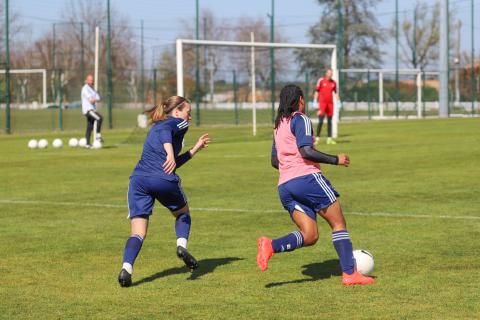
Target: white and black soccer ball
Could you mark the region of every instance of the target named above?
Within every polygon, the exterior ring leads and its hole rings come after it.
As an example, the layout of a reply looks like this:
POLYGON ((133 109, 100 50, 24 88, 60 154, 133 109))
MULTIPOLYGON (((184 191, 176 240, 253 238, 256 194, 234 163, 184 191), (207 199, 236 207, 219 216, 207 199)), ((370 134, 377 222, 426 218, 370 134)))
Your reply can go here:
POLYGON ((40 139, 38 143, 38 148, 43 149, 47 148, 48 146, 48 141, 45 139, 40 139))
POLYGON ((102 148, 102 144, 100 140, 95 140, 92 145, 92 148, 95 149, 100 149, 102 148))
POLYGON ((54 139, 52 143, 52 146, 55 148, 61 148, 63 145, 63 141, 61 139, 57 138, 58 139, 54 139))
POLYGON ((73 148, 78 146, 79 142, 77 138, 72 138, 70 139, 69 140, 68 145, 73 148))
POLYGON ((29 140, 28 144, 28 148, 32 149, 36 149, 38 146, 38 141, 36 139, 32 139, 30 140, 29 140))
POLYGON ((373 255, 369 252, 365 250, 355 250, 354 249, 353 254, 355 260, 356 268, 357 271, 364 275, 369 275, 374 269, 374 259, 373 255))
POLYGON ((81 147, 85 147, 87 144, 86 138, 81 138, 79 141, 78 145, 81 147))

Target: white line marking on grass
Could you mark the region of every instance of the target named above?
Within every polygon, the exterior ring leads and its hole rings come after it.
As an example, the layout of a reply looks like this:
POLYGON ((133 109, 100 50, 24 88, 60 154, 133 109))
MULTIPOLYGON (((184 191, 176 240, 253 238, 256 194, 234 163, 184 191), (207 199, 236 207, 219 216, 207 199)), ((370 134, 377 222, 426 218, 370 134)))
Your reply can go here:
MULTIPOLYGON (((480 220, 480 216, 462 216, 440 215, 410 214, 379 212, 349 212, 345 214, 348 215, 382 217, 416 218, 433 219, 442 219, 465 220, 480 220)), ((0 199, 0 204, 26 204, 49 205, 71 206, 82 207, 116 208, 127 209, 127 205, 99 203, 95 203, 65 202, 30 200, 0 199)), ((228 212, 249 213, 247 212, 256 213, 285 213, 285 210, 273 209, 253 209, 231 208, 212 208, 192 207, 191 210, 194 211, 228 212)))

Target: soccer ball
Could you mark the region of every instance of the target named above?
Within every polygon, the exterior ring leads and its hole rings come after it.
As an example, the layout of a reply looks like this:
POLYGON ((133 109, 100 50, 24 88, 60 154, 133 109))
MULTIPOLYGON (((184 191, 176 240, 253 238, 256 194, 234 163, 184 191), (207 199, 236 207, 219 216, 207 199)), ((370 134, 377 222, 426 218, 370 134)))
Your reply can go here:
POLYGON ((98 149, 102 148, 102 144, 101 141, 97 140, 96 139, 93 143, 92 147, 94 148, 92 149, 98 149))
POLYGON ((40 139, 38 143, 38 148, 43 149, 48 147, 48 141, 45 139, 40 139))
POLYGON ((38 143, 37 140, 33 139, 31 139, 28 143, 28 148, 32 149, 36 149, 38 147, 38 143))
POLYGON ((63 146, 63 142, 62 140, 57 138, 58 139, 54 139, 53 143, 52 141, 52 146, 55 148, 61 148, 63 146))
POLYGON ((356 268, 357 271, 364 275, 367 275, 371 273, 374 269, 374 260, 373 255, 369 252, 365 250, 355 250, 354 249, 353 254, 355 260, 356 268))
POLYGON ((71 138, 68 143, 70 147, 77 147, 79 143, 78 141, 79 140, 75 138, 71 138))
POLYGON ((85 147, 87 143, 86 138, 81 138, 78 143, 79 146, 81 147, 85 147))

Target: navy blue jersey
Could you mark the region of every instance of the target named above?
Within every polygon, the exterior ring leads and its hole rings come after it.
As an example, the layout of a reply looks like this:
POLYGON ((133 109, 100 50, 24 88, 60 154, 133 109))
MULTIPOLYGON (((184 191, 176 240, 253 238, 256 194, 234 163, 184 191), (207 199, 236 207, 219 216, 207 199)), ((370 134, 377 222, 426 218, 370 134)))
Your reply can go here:
POLYGON ((163 168, 167 155, 163 145, 165 143, 172 143, 175 158, 177 163, 177 168, 190 158, 188 151, 186 154, 179 157, 178 155, 182 148, 183 140, 184 136, 188 130, 188 122, 180 118, 169 117, 165 120, 155 123, 150 130, 145 140, 142 153, 141 158, 133 171, 132 176, 155 176, 172 181, 176 181, 179 179, 174 170, 171 174, 166 174, 163 168))

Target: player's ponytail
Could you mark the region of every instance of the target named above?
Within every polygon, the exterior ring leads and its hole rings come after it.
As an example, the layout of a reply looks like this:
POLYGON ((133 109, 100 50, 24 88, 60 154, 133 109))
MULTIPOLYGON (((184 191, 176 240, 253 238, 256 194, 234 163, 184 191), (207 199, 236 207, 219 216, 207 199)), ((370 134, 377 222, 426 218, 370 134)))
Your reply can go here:
POLYGON ((150 123, 155 123, 166 119, 173 110, 177 108, 181 110, 185 107, 185 103, 191 103, 186 98, 179 96, 170 96, 167 100, 163 101, 160 105, 156 105, 149 109, 144 111, 148 118, 150 123))
POLYGON ((279 125, 283 118, 289 118, 293 112, 298 111, 299 109, 300 98, 304 98, 301 88, 293 84, 289 84, 282 88, 280 94, 280 98, 278 110, 275 122, 275 130, 279 125))

